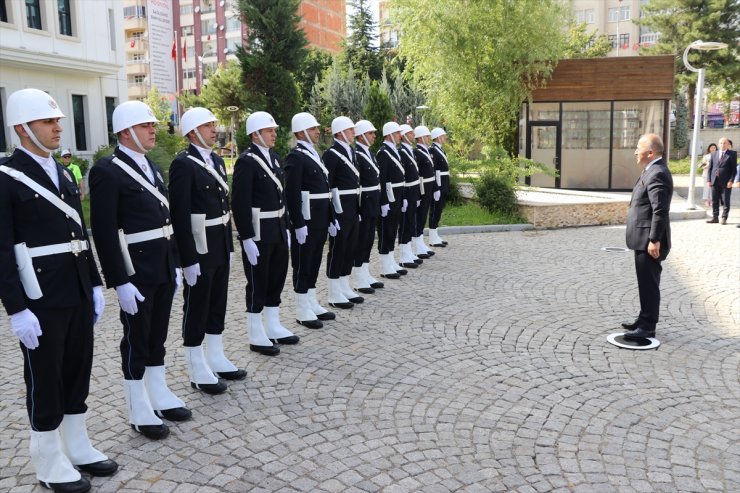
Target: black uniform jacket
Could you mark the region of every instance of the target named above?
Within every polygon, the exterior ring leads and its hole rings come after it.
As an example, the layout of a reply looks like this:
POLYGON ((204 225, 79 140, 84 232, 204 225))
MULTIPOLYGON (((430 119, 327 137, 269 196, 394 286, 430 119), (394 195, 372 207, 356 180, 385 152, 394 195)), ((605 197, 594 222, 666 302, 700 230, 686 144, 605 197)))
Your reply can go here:
MULTIPOLYGON (((357 168, 360 173, 360 184, 362 188, 379 186, 379 168, 372 153, 368 150, 363 149, 361 145, 357 145, 355 154, 357 168)), ((374 190, 361 192, 360 209, 360 215, 364 218, 378 217, 380 212, 379 208, 380 204, 380 190, 374 190)))
MULTIPOLYGON (((430 148, 434 163, 435 171, 449 172, 449 167, 447 158, 441 147, 435 143, 430 148)), ((443 175, 440 180, 441 184, 440 188, 443 193, 449 193, 449 175, 443 175)))
MULTIPOLYGON (((182 266, 190 266, 198 262, 201 267, 214 267, 227 265, 229 261, 229 252, 233 251, 232 227, 230 221, 224 225, 210 226, 206 227, 206 237, 208 249, 207 254, 197 254, 191 223, 191 214, 205 214, 206 220, 220 218, 230 211, 227 191, 222 188, 216 178, 200 164, 187 156, 191 156, 209 167, 195 146, 191 144, 188 149, 180 153, 171 164, 169 172, 169 190, 170 212, 182 266)), ((215 170, 225 183, 229 183, 223 160, 213 152, 210 156, 215 166, 215 170)))
MULTIPOLYGON (((240 155, 235 165, 232 189, 232 206, 235 224, 241 241, 254 237, 255 233, 252 222, 252 208, 259 208, 261 212, 275 211, 285 207, 284 193, 258 162, 247 154, 252 154, 260 158, 269 167, 271 172, 284 188, 284 173, 281 167, 278 154, 271 150, 269 163, 261 150, 253 143, 249 149, 240 155)), ((287 242, 287 217, 284 213, 281 218, 265 218, 260 221, 260 241, 272 243, 287 242)))
POLYGON ((710 165, 708 171, 708 181, 712 183, 713 186, 720 186, 721 188, 725 188, 728 182, 734 179, 737 171, 737 152, 732 150, 726 150, 721 160, 720 159, 720 155, 721 151, 712 152, 710 165))
POLYGON ((314 159, 308 155, 309 151, 300 142, 296 147, 292 149, 285 161, 286 184, 285 189, 285 197, 287 204, 292 228, 297 229, 307 225, 311 229, 327 228, 330 221, 333 217, 333 211, 330 206, 331 201, 327 199, 310 199, 310 221, 305 220, 301 210, 302 206, 301 191, 307 191, 311 193, 330 193, 328 177, 314 159))
MULTIPOLYGON (((414 150, 414 154, 418 167, 420 177, 422 180, 436 177, 435 176, 435 172, 433 158, 428 148, 425 148, 418 144, 414 150)), ((434 191, 438 189, 436 184, 436 180, 424 183, 426 193, 430 190, 434 191)))
POLYGON ((660 241, 660 260, 665 259, 671 247, 671 237, 669 217, 670 204, 673 193, 673 183, 671 173, 662 160, 652 164, 638 179, 634 186, 627 218, 626 231, 626 243, 628 248, 636 251, 647 250, 649 241, 660 241))
MULTIPOLYGON (((401 160, 404 167, 405 175, 405 183, 409 184, 415 181, 419 180, 419 172, 412 148, 411 150, 402 144, 399 150, 401 156, 401 160)), ((419 201, 421 194, 418 182, 416 185, 410 186, 406 186, 404 190, 404 197, 409 201, 419 201)))
MULTIPOLYGON (((358 191, 360 184, 359 170, 357 170, 357 164, 354 158, 354 152, 348 153, 344 146, 335 141, 332 147, 326 150, 323 155, 322 159, 329 173, 329 184, 330 188, 336 188, 340 191, 345 190, 353 190, 358 191), (352 164, 357 171, 357 175, 356 173, 334 152, 338 152, 352 164)), ((343 213, 337 216, 341 219, 343 217, 357 217, 359 209, 359 195, 355 193, 340 196, 343 213)))
MULTIPOLYGON (((122 229, 126 235, 161 228, 171 224, 169 208, 116 165, 112 160, 115 156, 144 178, 148 179, 139 166, 117 147, 113 155, 102 158, 91 168, 89 176, 91 217, 92 230, 102 270, 108 287, 114 287, 130 282, 145 285, 153 285, 174 282, 176 269, 179 265, 175 237, 156 239, 130 245, 128 249, 135 272, 130 278, 126 271, 119 243, 118 229, 122 229)), ((150 167, 154 173, 156 189, 167 198, 167 190, 158 167, 147 158, 150 167)))
MULTIPOLYGON (((379 179, 381 188, 380 201, 381 206, 389 203, 386 186, 386 182, 396 184, 405 182, 405 173, 401 162, 401 158, 396 149, 391 150, 389 146, 384 143, 378 152, 376 158, 380 170, 379 179)), ((401 206, 404 195, 404 186, 392 188, 395 200, 394 205, 401 206)))
POLYGON ((102 284, 91 249, 78 254, 66 253, 37 257, 32 262, 42 294, 41 298, 31 301, 26 298, 17 272, 14 245, 23 242, 30 248, 69 242, 73 240, 88 240, 87 232, 82 214, 78 188, 71 173, 58 163, 59 191, 40 165, 22 150, 16 149, 12 155, 0 164, 18 170, 53 193, 78 212, 82 220, 82 227, 47 200, 25 185, 0 171, 0 298, 8 314, 13 314, 33 307, 58 308, 75 306, 85 299, 92 299, 92 287, 102 284))

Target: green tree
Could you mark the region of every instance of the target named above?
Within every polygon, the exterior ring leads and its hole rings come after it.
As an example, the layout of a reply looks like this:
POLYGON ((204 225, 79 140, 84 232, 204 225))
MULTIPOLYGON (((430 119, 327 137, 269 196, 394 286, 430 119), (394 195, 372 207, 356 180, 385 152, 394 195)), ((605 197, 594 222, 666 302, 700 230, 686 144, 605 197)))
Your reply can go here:
POLYGON ((414 125, 419 125, 421 120, 419 112, 416 108, 425 104, 425 98, 421 92, 412 87, 411 82, 406 79, 403 72, 399 72, 394 79, 390 95, 390 99, 393 109, 398 121, 405 124, 409 116, 414 125))
POLYGON ((196 106, 201 106, 210 109, 219 119, 222 123, 229 126, 232 114, 226 108, 232 105, 240 109, 237 123, 243 120, 248 112, 248 96, 242 81, 242 71, 238 62, 230 60, 227 64, 206 75, 208 83, 202 87, 200 95, 185 93, 179 96, 178 100, 185 109, 196 106))
POLYGON ((676 54, 677 87, 689 86, 689 107, 693 115, 695 87, 697 74, 687 70, 683 62, 683 53, 688 45, 697 40, 723 42, 728 44, 729 48, 716 51, 689 50, 689 61, 693 66, 705 68, 707 85, 724 87, 732 94, 740 93, 740 47, 738 47, 737 38, 740 27, 740 3, 736 0, 650 0, 641 10, 643 17, 635 22, 639 25, 653 32, 659 32, 660 36, 655 45, 640 50, 641 54, 676 54))
POLYGON ((186 140, 177 134, 170 134, 169 125, 172 113, 169 101, 156 88, 152 88, 147 95, 143 102, 149 106, 159 122, 157 126, 156 137, 156 146, 147 154, 149 158, 164 170, 166 180, 169 167, 176 154, 187 145, 186 140))
POLYGON ((611 49, 611 45, 607 35, 598 33, 598 30, 588 34, 586 22, 578 24, 574 22, 569 25, 567 35, 567 43, 563 58, 570 59, 605 57, 611 49))
POLYGON ((555 61, 562 56, 567 41, 562 28, 567 19, 565 8, 556 0, 504 0, 493 2, 489 0, 396 0, 393 15, 403 33, 398 51, 413 68, 413 78, 428 97, 429 105, 460 137, 480 139, 485 143, 509 143, 515 133, 517 115, 521 104, 552 72, 555 61))
POLYGON ((299 86, 301 106, 304 109, 310 108, 313 89, 316 84, 321 82, 327 69, 332 65, 333 59, 332 55, 322 50, 313 48, 308 50, 308 54, 296 76, 296 80, 299 86))
POLYGON ((364 110, 364 118, 368 120, 374 125, 377 130, 376 135, 376 141, 373 147, 373 151, 377 151, 383 139, 382 132, 382 128, 384 124, 393 119, 394 113, 388 93, 383 90, 381 86, 377 81, 370 82, 367 101, 364 110))
POLYGON ((362 75, 366 75, 372 80, 379 80, 383 67, 383 55, 377 45, 376 24, 373 19, 369 0, 350 0, 350 6, 355 10, 348 20, 349 34, 345 41, 343 53, 346 65, 351 65, 362 75))
POLYGON ((673 147, 678 151, 676 157, 679 159, 684 156, 689 144, 688 109, 683 91, 677 90, 674 94, 673 100, 675 111, 675 127, 672 133, 673 147))
POLYGON ((367 78, 358 78, 351 64, 346 71, 342 70, 338 61, 335 62, 325 77, 323 84, 323 96, 333 118, 340 115, 347 116, 354 120, 359 119, 363 113, 363 109, 367 101, 368 85, 367 78))

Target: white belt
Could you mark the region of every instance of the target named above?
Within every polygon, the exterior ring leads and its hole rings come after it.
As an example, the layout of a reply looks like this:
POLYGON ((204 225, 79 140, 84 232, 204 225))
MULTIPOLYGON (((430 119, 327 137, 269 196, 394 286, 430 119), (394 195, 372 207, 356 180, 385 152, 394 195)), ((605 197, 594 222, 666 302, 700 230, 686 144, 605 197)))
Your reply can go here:
POLYGON ((358 189, 341 189, 337 191, 340 196, 345 195, 358 195, 361 189, 357 188, 358 189))
POLYGON ((89 245, 87 240, 73 240, 69 242, 43 246, 28 248, 29 255, 32 258, 63 253, 72 253, 76 255, 89 249, 89 245))
POLYGON ((277 218, 281 217, 284 213, 285 212, 285 208, 280 208, 282 209, 271 211, 264 211, 266 212, 260 211, 259 214, 259 218, 262 219, 266 219, 277 218))
POLYGON ((330 199, 331 197, 331 193, 309 193, 309 197, 312 199, 330 199))
POLYGON ((439 171, 438 173, 442 176, 449 176, 449 171, 439 171))
POLYGON ((366 187, 361 187, 360 190, 362 192, 379 191, 380 191, 380 186, 378 183, 378 185, 366 187))
POLYGON ((163 238, 169 239, 173 234, 173 229, 171 225, 165 225, 163 227, 145 231, 125 235, 126 241, 128 245, 139 243, 156 239, 163 238))
POLYGON ((215 218, 205 220, 205 226, 207 227, 221 225, 227 225, 230 220, 230 213, 228 212, 222 216, 215 218))
POLYGON ((419 185, 419 179, 416 180, 412 182, 405 182, 404 186, 406 187, 410 187, 414 186, 419 185))
POLYGON ((400 182, 398 183, 391 183, 391 186, 394 188, 401 187, 405 185, 405 182, 400 182))
POLYGON ((435 177, 433 176, 434 177, 424 178, 422 180, 423 183, 427 183, 431 182, 435 180, 435 177))

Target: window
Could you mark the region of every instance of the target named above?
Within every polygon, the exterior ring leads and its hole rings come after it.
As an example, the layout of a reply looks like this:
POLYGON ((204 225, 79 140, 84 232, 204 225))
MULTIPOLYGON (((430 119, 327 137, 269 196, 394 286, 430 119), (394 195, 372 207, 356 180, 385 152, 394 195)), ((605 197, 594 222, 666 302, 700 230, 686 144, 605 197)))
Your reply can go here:
POLYGON ((25 0, 26 13, 27 25, 30 28, 42 30, 41 11, 40 0, 25 0))
POLYGON ((217 23, 212 19, 208 20, 201 20, 201 35, 211 35, 216 33, 217 23))
POLYGON ((180 13, 181 15, 185 15, 192 14, 193 12, 193 5, 191 4, 185 4, 180 6, 180 13))
POLYGON ((628 33, 623 33, 625 34, 620 34, 619 39, 619 43, 622 48, 625 49, 629 47, 630 39, 630 34, 628 33))
POLYGON ((586 9, 585 12, 586 23, 590 24, 595 23, 595 10, 593 9, 586 9))
POLYGON ((608 22, 618 22, 619 20, 619 8, 609 8, 608 11, 608 22))
POLYGON ((217 48, 216 41, 210 41, 202 43, 202 47, 203 57, 217 56, 216 55, 216 50, 217 48))
POLYGON ((241 23, 239 18, 237 17, 230 17, 226 19, 226 31, 229 32, 237 32, 241 31, 241 23))
POLYGON ((143 53, 132 53, 134 54, 129 54, 128 58, 128 62, 131 63, 142 63, 145 61, 145 57, 143 53))
POLYGON ((143 39, 143 31, 136 31, 131 34, 132 39, 139 41, 143 39))
POLYGON ((585 22, 585 11, 583 10, 577 10, 574 12, 575 16, 575 20, 577 24, 581 24, 585 22))
POLYGON ((182 34, 182 36, 189 36, 193 35, 193 30, 194 26, 192 25, 188 25, 186 26, 182 26, 181 30, 182 34))
POLYGON ((612 49, 616 49, 617 47, 617 35, 609 35, 608 38, 609 41, 612 49))
POLYGON ((72 95, 73 122, 74 126, 75 141, 76 149, 79 150, 87 150, 85 116, 85 96, 79 95, 72 95))
POLYGON ((59 26, 60 34, 68 36, 73 36, 72 25, 72 21, 70 7, 70 0, 57 0, 58 4, 59 26))
POLYGON ((631 13, 630 6, 620 6, 619 11, 619 19, 623 21, 627 21, 631 19, 631 13))
POLYGON ((128 19, 133 18, 146 18, 146 6, 136 5, 138 6, 134 6, 124 7, 123 12, 124 18, 128 19))
POLYGON ((193 68, 183 69, 183 78, 186 79, 191 79, 195 78, 195 69, 193 68))
MULTIPOLYGON (((9 22, 9 18, 8 16, 6 4, 6 0, 0 0, 0 22, 9 22)), ((1 152, 4 149, 0 149, 1 152)))
POLYGON ((133 85, 140 86, 144 85, 146 80, 146 76, 142 74, 140 75, 129 76, 129 85, 133 85))
POLYGON ((105 97, 106 113, 107 125, 108 141, 109 145, 115 144, 117 141, 116 137, 113 131, 112 120, 112 115, 115 108, 117 104, 116 102, 116 98, 112 97, 105 97))
POLYGON ((241 43, 241 40, 237 38, 227 38, 227 54, 234 54, 238 51, 237 50, 241 43))

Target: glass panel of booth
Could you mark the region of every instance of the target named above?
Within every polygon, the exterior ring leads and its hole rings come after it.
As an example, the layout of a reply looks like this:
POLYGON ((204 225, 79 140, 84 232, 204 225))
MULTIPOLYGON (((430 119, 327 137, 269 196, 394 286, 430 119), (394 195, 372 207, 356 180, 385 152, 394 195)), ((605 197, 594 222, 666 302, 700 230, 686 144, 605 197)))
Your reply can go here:
POLYGON ((657 100, 651 101, 614 101, 613 126, 612 182, 610 188, 621 189, 631 189, 642 170, 636 163, 634 151, 640 136, 646 133, 655 133, 662 136, 665 123, 664 118, 665 101, 657 100))
POLYGON ((563 188, 604 189, 609 187, 609 160, 611 105, 609 101, 601 102, 562 102, 562 133, 561 180, 559 185, 563 188))

